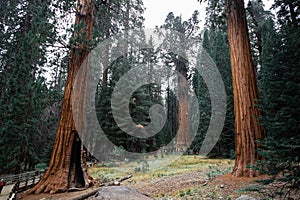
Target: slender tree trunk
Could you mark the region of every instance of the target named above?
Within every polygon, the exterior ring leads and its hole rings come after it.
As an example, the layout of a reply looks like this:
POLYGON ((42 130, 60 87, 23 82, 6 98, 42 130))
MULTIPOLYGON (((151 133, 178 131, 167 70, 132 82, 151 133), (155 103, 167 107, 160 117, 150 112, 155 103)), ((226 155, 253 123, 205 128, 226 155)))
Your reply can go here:
MULTIPOLYGON (((73 187, 85 187, 90 185, 92 179, 88 174, 84 152, 82 154, 82 145, 75 126, 72 112, 71 97, 74 81, 77 73, 80 67, 87 67, 89 62, 85 62, 83 66, 82 64, 89 53, 89 44, 80 41, 72 47, 71 52, 67 78, 65 88, 60 118, 54 146, 49 165, 47 170, 39 182, 30 192, 36 194, 44 192, 45 193, 51 193, 64 192, 73 187)), ((78 4, 77 13, 75 21, 75 25, 84 25, 80 31, 74 33, 75 39, 84 37, 90 42, 92 38, 93 8, 92 0, 78 0, 78 4)))
POLYGON ((103 82, 102 80, 103 84, 103 87, 107 87, 108 76, 108 72, 109 56, 109 47, 108 44, 105 48, 104 56, 103 65, 103 72, 102 76, 103 82))
MULTIPOLYGON (((109 52, 110 46, 107 44, 105 47, 104 57, 103 64, 103 72, 102 76, 103 82, 103 87, 107 87, 108 78, 109 56, 109 52)), ((111 26, 110 24, 106 31, 105 35, 105 39, 108 39, 110 36, 110 30, 111 26)))
POLYGON ((236 155, 235 164, 232 175, 238 177, 242 176, 245 177, 253 177, 258 175, 258 171, 246 167, 251 164, 255 164, 256 160, 261 158, 256 151, 258 146, 257 140, 265 137, 265 133, 262 127, 260 126, 258 118, 260 116, 260 112, 256 105, 258 97, 258 91, 254 67, 250 49, 249 35, 247 27, 245 14, 244 1, 240 0, 227 0, 226 6, 227 12, 228 37, 230 49, 230 56, 232 68, 232 75, 234 98, 235 133, 236 147, 236 155))

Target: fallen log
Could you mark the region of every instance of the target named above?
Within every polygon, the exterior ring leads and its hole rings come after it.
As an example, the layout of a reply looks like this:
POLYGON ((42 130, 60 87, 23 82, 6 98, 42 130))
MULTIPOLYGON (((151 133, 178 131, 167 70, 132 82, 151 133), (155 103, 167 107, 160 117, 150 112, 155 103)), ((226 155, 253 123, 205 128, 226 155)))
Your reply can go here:
MULTIPOLYGON (((104 186, 118 186, 114 184, 116 183, 114 182, 118 182, 120 183, 126 180, 131 178, 132 176, 133 175, 130 175, 126 176, 120 179, 118 177, 116 180, 109 182, 98 185, 100 186, 94 189, 89 189, 92 190, 84 194, 81 194, 76 197, 74 197, 71 199, 69 200, 82 200, 87 198, 91 196, 94 196, 98 191, 100 189, 104 186)), ((72 188, 72 191, 76 191, 76 189, 77 188, 72 188)), ((80 191, 81 189, 80 190, 78 189, 77 191, 80 191)))
POLYGON ((119 186, 121 182, 122 182, 126 180, 131 178, 132 176, 133 175, 129 175, 127 176, 126 176, 120 179, 118 177, 116 180, 106 183, 101 184, 100 186, 119 186))

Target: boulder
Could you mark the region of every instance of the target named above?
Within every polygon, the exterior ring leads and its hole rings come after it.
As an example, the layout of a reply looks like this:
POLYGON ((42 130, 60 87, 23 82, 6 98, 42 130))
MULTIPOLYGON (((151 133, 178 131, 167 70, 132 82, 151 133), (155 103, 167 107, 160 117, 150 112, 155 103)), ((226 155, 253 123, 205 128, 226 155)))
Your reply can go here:
POLYGON ((124 186, 109 186, 107 187, 103 187, 100 189, 98 191, 94 197, 93 199, 96 200, 151 200, 151 198, 141 193, 135 189, 130 187, 124 186))
POLYGON ((235 200, 258 200, 256 198, 245 195, 242 195, 235 200))

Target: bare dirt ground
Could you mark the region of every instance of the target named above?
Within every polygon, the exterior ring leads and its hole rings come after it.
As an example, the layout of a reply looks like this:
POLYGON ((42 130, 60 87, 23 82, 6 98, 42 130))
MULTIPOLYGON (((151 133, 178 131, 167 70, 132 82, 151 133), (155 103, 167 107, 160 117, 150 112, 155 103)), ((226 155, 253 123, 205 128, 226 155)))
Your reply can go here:
POLYGON ((131 184, 131 186, 148 195, 156 199, 235 199, 243 194, 247 194, 253 197, 259 197, 259 193, 253 193, 249 192, 245 193, 239 193, 236 191, 253 183, 253 181, 264 177, 248 178, 233 178, 230 174, 226 174, 222 176, 219 176, 210 181, 205 179, 203 172, 191 172, 189 173, 183 174, 162 178, 157 179, 149 181, 142 181, 131 184))
POLYGON ((127 183, 128 185, 133 187, 145 194, 152 197, 170 193, 181 190, 191 187, 198 186, 205 184, 207 179, 205 173, 201 172, 190 172, 182 174, 157 178, 150 180, 140 181, 132 183, 127 183))
MULTIPOLYGON (((241 195, 241 193, 237 193, 237 191, 245 186, 250 185, 254 180, 259 179, 265 177, 251 178, 233 178, 230 174, 226 174, 222 176, 217 177, 212 180, 208 181, 203 172, 190 172, 182 174, 157 178, 150 180, 137 181, 135 182, 128 180, 122 183, 124 185, 128 185, 153 198, 154 199, 235 199, 241 195)), ((52 200, 56 199, 63 200, 75 199, 96 189, 98 187, 94 187, 87 190, 74 192, 63 193, 52 195, 48 194, 32 195, 25 196, 21 194, 18 195, 19 199, 30 200, 52 200)), ((258 199, 261 199, 257 193, 248 193, 247 194, 253 197, 258 197, 258 199)))
POLYGON ((87 189, 88 190, 73 192, 69 192, 54 194, 44 193, 36 195, 24 195, 24 193, 21 193, 17 195, 17 199, 30 200, 70 200, 78 198, 87 193, 91 192, 97 188, 98 187, 94 187, 87 189))
MULTIPOLYGON (((270 200, 285 199, 283 198, 271 198, 267 196, 271 193, 277 191, 280 185, 276 184, 267 188, 267 193, 263 194, 256 192, 241 192, 240 190, 253 184, 255 180, 268 178, 265 175, 253 178, 233 177, 229 172, 231 172, 234 160, 224 160, 206 159, 196 156, 184 156, 164 169, 154 172, 150 171, 133 173, 131 178, 120 183, 124 185, 132 187, 154 199, 165 200, 215 200, 219 199, 228 200, 234 200, 242 195, 247 195, 255 198, 259 200, 270 200)), ((110 167, 96 166, 90 169, 94 178, 98 181, 95 186, 86 190, 82 191, 62 193, 53 195, 48 194, 30 195, 18 194, 18 199, 31 200, 77 200, 82 199, 83 196, 97 191, 101 182, 110 182, 126 175, 126 174, 113 171, 110 167)), ((284 198, 290 200, 300 200, 300 193, 295 193, 289 198, 284 198)), ((89 200, 94 198, 88 198, 89 200)))

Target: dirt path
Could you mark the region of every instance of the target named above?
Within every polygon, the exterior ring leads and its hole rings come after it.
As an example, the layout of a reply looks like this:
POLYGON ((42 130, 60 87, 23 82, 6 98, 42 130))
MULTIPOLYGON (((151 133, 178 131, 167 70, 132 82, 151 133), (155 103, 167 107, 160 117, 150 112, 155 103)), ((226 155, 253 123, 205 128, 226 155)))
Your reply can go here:
MULTIPOLYGON (((129 179, 123 182, 122 181, 122 185, 130 186, 147 195, 153 198, 166 194, 192 187, 199 185, 202 185, 207 182, 207 177, 206 172, 193 172, 189 172, 181 174, 169 176, 164 176, 159 178, 155 178, 150 180, 146 180, 134 182, 129 179)), ((23 200, 37 200, 44 199, 42 200, 62 199, 60 200, 67 199, 71 199, 80 196, 88 191, 82 191, 80 192, 75 192, 59 194, 52 195, 48 194, 32 195, 27 196, 23 196, 23 200)))
MULTIPOLYGON (((151 179, 152 180, 136 181, 136 182, 129 180, 122 182, 122 185, 126 185, 132 187, 154 199, 171 199, 176 200, 185 199, 189 200, 194 199, 208 200, 215 199, 235 199, 243 194, 249 195, 253 197, 257 197, 257 199, 261 199, 257 193, 253 193, 249 192, 245 193, 239 193, 236 191, 253 183, 254 180, 259 179, 265 177, 251 178, 233 178, 230 174, 226 174, 222 176, 217 177, 212 180, 208 181, 207 178, 206 172, 196 172, 189 172, 181 174, 151 179)), ((85 191, 64 193, 52 195, 48 194, 32 195, 22 197, 23 200, 52 200, 56 199, 63 200, 70 200, 75 199, 91 191, 96 188, 91 188, 85 191)))
POLYGON ((167 199, 231 199, 235 199, 243 195, 247 195, 261 199, 260 193, 252 192, 239 192, 241 189, 254 183, 254 180, 265 178, 267 177, 263 176, 252 178, 235 178, 230 174, 220 175, 208 181, 207 172, 196 172, 190 172, 177 175, 163 177, 150 180, 142 181, 138 181, 134 183, 125 183, 130 186, 155 199, 162 199, 163 196, 167 199))
POLYGON ((14 185, 12 184, 8 185, 6 185, 4 186, 0 195, 0 200, 7 200, 12 189, 14 185))

